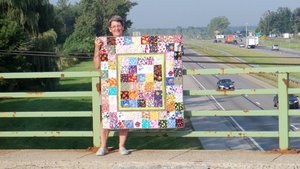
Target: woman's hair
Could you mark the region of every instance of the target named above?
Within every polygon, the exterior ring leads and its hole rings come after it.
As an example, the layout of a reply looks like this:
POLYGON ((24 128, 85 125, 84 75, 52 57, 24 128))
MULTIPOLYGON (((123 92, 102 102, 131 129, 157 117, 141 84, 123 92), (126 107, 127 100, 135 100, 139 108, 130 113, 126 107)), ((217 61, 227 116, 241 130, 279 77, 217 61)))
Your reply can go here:
POLYGON ((124 26, 123 20, 120 16, 116 15, 112 16, 109 20, 108 23, 107 27, 108 25, 108 29, 110 27, 112 22, 115 21, 121 23, 122 26, 124 26))

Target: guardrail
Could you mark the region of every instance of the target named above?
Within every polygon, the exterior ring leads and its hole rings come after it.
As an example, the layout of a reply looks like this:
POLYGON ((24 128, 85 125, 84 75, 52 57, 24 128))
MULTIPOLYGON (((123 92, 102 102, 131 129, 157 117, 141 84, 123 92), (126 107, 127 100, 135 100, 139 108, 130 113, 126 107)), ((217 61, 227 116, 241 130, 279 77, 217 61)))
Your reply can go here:
MULTIPOLYGON (((278 116, 278 131, 182 131, 178 130, 164 131, 157 130, 139 131, 134 131, 129 134, 135 136, 191 137, 254 137, 275 138, 279 138, 279 149, 284 150, 289 149, 289 139, 292 138, 300 137, 300 131, 289 131, 289 116, 300 116, 300 110, 289 110, 288 98, 288 94, 296 93, 300 93, 300 88, 289 88, 289 73, 300 72, 300 67, 292 66, 294 67, 277 67, 255 68, 202 69, 192 69, 184 70, 184 75, 213 75, 236 74, 249 74, 270 73, 274 73, 278 74, 278 88, 270 89, 253 89, 219 90, 184 90, 184 96, 226 95, 236 95, 249 94, 253 95, 264 94, 278 94, 279 98, 279 109, 275 110, 232 110, 228 111, 216 110, 212 111, 208 110, 196 111, 185 111, 185 117, 204 116, 278 116)), ((92 91, 56 92, 32 92, 28 93, 16 92, 12 93, 4 92, 0 93, 0 98, 20 98, 43 97, 92 97, 92 111, 49 112, 0 112, 0 118, 44 117, 89 117, 93 118, 93 131, 31 131, 17 132, 13 131, 7 132, 0 132, 0 137, 93 137, 93 143, 96 148, 100 145, 100 137, 99 133, 100 125, 100 116, 99 97, 96 86, 99 81, 100 72, 63 72, 41 73, 0 73, 0 78, 5 79, 38 78, 49 78, 88 77, 92 78, 92 91)), ((110 136, 115 134, 115 132, 111 132, 110 136)))
POLYGON ((0 112, 0 118, 20 118, 29 117, 33 118, 40 117, 44 118, 45 117, 91 117, 93 120, 93 131, 4 131, 6 132, 0 131, 0 137, 93 137, 93 142, 94 146, 100 146, 100 108, 99 104, 100 100, 99 95, 97 89, 97 83, 99 83, 100 72, 95 71, 91 72, 48 72, 26 73, 0 73, 0 79, 15 79, 38 78, 79 78, 86 77, 92 79, 92 91, 79 91, 57 92, 0 92, 0 98, 38 98, 61 97, 92 97, 92 111, 64 111, 24 112, 0 112))

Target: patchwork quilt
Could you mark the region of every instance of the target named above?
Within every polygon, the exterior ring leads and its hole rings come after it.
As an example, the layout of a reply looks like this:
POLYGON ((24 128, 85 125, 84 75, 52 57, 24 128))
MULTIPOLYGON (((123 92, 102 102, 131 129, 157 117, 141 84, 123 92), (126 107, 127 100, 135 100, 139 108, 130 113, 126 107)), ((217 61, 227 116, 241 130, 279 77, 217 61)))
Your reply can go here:
POLYGON ((180 35, 172 36, 155 36, 97 37, 101 39, 104 45, 100 52, 101 90, 102 110, 102 117, 103 127, 107 129, 149 129, 172 128, 184 128, 184 122, 183 88, 182 77, 182 61, 181 56, 182 39, 180 35))

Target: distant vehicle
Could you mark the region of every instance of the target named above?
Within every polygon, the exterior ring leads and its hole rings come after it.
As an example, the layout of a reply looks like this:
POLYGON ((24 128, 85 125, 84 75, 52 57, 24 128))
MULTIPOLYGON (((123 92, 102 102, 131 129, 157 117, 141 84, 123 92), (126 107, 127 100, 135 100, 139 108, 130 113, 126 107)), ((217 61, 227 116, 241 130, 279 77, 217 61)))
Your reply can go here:
POLYGON ((234 90, 235 88, 234 83, 235 82, 230 79, 220 79, 217 83, 217 88, 220 90, 227 90, 231 89, 234 90))
POLYGON ((215 35, 215 38, 214 43, 222 43, 220 42, 224 41, 225 36, 223 35, 215 35))
POLYGON ((246 46, 244 44, 240 44, 239 46, 240 48, 244 48, 246 46))
MULTIPOLYGON (((289 108, 292 109, 299 109, 299 103, 298 96, 294 94, 289 94, 288 96, 288 100, 289 108)), ((274 107, 278 107, 279 106, 278 103, 278 95, 275 95, 273 99, 274 105, 274 107)))
POLYGON ((237 40, 235 39, 234 35, 226 35, 225 39, 225 43, 232 44, 237 44, 237 40))
POLYGON ((271 50, 272 50, 275 51, 273 50, 279 51, 279 45, 275 44, 273 46, 272 44, 271 50))
POLYGON ((257 44, 256 40, 257 42, 257 39, 253 36, 249 36, 247 37, 246 38, 246 46, 248 49, 253 48, 255 48, 257 44))

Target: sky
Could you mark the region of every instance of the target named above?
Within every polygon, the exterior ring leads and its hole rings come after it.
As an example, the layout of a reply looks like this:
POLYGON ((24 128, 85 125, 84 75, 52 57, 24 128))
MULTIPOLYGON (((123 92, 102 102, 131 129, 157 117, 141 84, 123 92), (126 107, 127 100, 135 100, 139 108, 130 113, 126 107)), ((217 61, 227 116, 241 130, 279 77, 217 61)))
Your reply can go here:
MULTIPOLYGON (((198 27, 207 26, 212 18, 220 16, 226 16, 231 24, 229 25, 231 26, 258 25, 260 17, 267 11, 276 11, 280 7, 287 7, 293 10, 296 8, 300 7, 300 0, 131 0, 138 3, 138 5, 134 6, 130 11, 127 19, 130 19, 133 23, 132 28, 174 28, 178 26, 185 27, 191 26, 198 27)), ((50 0, 51 3, 56 3, 58 0, 50 0)), ((70 0, 70 2, 77 2, 80 0, 70 0)))

